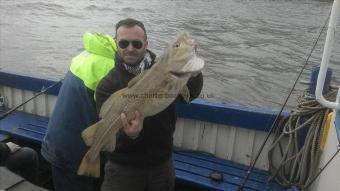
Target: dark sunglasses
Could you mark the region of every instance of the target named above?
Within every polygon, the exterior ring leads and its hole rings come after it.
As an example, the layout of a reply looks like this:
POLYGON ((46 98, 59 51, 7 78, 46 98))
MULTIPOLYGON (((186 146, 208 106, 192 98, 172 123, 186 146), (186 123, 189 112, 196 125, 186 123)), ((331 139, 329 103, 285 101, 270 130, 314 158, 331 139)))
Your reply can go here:
POLYGON ((141 49, 143 45, 143 42, 139 40, 134 40, 132 41, 124 40, 125 39, 121 40, 118 43, 119 47, 123 49, 127 48, 129 46, 130 42, 134 48, 137 49, 141 49))

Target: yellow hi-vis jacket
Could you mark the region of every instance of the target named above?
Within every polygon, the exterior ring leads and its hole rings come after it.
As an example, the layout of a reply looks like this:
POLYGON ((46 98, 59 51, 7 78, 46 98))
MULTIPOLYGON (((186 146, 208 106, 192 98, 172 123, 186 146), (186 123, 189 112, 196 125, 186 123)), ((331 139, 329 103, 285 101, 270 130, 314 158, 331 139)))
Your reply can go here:
POLYGON ((73 74, 81 79, 84 83, 86 87, 94 91, 96 88, 99 82, 115 65, 115 55, 117 48, 116 43, 111 36, 98 33, 91 34, 87 32, 83 36, 83 43, 85 50, 78 55, 72 59, 71 63, 70 70, 73 74))

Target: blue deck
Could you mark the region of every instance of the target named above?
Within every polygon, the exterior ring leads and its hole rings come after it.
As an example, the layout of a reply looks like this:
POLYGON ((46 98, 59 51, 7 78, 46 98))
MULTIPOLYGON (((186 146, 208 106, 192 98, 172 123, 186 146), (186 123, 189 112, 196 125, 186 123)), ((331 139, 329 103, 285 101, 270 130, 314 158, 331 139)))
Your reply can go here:
MULTIPOLYGON (((248 167, 247 166, 230 161, 217 158, 209 154, 193 151, 186 151, 176 150, 174 153, 174 162, 177 182, 185 184, 189 184, 202 189, 230 191, 234 191, 237 190, 245 174, 248 167), (215 171, 221 172, 223 175, 223 181, 215 181, 210 178, 210 174, 215 171)), ((10 136, 26 140, 32 142, 40 144, 45 134, 48 121, 48 117, 43 117, 19 111, 10 115, 6 118, 0 121, 0 140, 10 136)), ((265 171, 255 169, 251 175, 245 187, 244 191, 250 190, 261 191, 280 191, 284 189, 275 184, 266 182, 269 176, 269 173, 265 171)), ((8 110, 0 107, 0 115, 8 110)))

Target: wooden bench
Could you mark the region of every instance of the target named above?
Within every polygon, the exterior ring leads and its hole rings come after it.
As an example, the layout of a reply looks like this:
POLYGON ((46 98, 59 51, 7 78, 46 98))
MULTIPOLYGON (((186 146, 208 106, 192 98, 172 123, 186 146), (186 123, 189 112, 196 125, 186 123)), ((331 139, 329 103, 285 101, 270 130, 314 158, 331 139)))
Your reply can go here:
MULTIPOLYGON (((49 118, 36 115, 24 112, 18 111, 15 112, 9 115, 4 119, 0 121, 0 140, 4 140, 5 139, 9 136, 20 138, 28 141, 40 144, 46 132, 47 125, 49 118)), ((8 111, 8 109, 3 107, 0 107, 0 115, 8 111)))
MULTIPOLYGON (((174 162, 176 177, 176 181, 181 184, 186 184, 194 187, 198 190, 218 190, 225 191, 229 190, 236 191, 241 183, 248 167, 247 166, 230 161, 217 158, 211 155, 200 152, 174 149, 174 162), (215 180, 210 177, 213 172, 217 172, 223 175, 223 180, 215 180)), ((10 136, 22 139, 31 142, 41 144, 41 143, 46 132, 47 124, 49 119, 47 117, 43 117, 28 113, 17 111, 0 121, 0 139, 10 136)), ((280 191, 284 189, 275 184, 266 182, 269 176, 269 173, 265 171, 255 169, 251 175, 243 191, 249 190, 262 191, 280 191)), ((6 112, 8 109, 0 107, 0 114, 6 112)))
MULTIPOLYGON (((174 150, 174 163, 176 174, 177 181, 182 182, 196 186, 201 188, 210 190, 233 191, 238 191, 239 186, 242 182, 248 168, 248 166, 236 163, 232 161, 217 158, 210 154, 194 151, 188 151, 174 150), (215 171, 219 174, 223 174, 223 180, 214 180, 211 176, 215 171)), ((244 191, 248 190, 265 191, 280 191, 284 189, 277 185, 272 183, 268 182, 269 173, 267 171, 255 169, 250 176, 245 186, 244 191)))

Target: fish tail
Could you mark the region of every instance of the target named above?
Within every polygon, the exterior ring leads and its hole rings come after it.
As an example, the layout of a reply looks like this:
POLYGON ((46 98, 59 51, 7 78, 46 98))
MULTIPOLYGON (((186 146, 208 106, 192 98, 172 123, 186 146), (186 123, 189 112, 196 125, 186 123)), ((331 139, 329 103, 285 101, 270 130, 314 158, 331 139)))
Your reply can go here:
POLYGON ((97 156, 94 161, 91 157, 90 152, 89 150, 85 155, 82 160, 79 168, 77 173, 79 174, 77 175, 83 175, 93 177, 99 177, 100 175, 100 155, 97 156))

